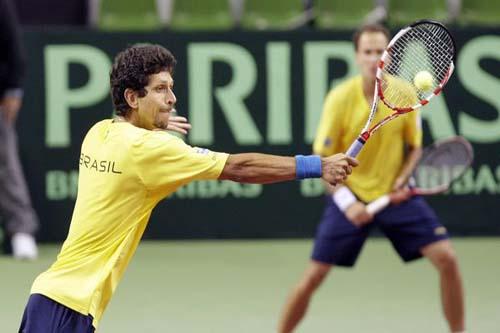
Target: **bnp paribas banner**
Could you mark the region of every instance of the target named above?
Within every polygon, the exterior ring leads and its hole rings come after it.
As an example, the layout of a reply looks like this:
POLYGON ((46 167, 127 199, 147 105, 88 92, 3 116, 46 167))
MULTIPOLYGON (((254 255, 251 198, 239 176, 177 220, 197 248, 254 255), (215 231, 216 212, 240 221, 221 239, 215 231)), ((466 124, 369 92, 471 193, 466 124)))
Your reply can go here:
MULTIPOLYGON (((59 240, 66 236, 76 195, 80 144, 87 130, 96 122, 113 114, 109 94, 108 72, 114 55, 128 45, 138 42, 160 43, 170 49, 178 59, 175 82, 179 113, 187 116, 194 127, 186 138, 190 144, 231 153, 254 151, 288 155, 309 153, 322 108, 323 98, 329 89, 356 72, 354 52, 350 42, 351 32, 203 33, 184 34, 168 32, 142 34, 122 33, 107 33, 84 30, 25 31, 26 47, 29 59, 24 106, 18 123, 21 154, 34 203, 42 221, 41 240, 59 240)), ((462 135, 472 142, 476 155, 473 167, 446 193, 428 199, 451 232, 457 235, 500 235, 500 30, 455 30, 458 52, 455 73, 443 94, 432 101, 422 112, 426 144, 452 135, 462 135)), ((157 206, 146 234, 150 238, 240 238, 312 236, 322 213, 323 189, 319 180, 265 186, 213 181, 191 183, 157 206)))

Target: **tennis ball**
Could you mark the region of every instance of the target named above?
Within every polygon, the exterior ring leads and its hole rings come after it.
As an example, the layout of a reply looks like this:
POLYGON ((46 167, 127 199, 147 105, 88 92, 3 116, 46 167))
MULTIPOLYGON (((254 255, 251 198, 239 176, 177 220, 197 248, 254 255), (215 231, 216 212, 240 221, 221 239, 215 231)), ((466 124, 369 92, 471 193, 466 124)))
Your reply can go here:
POLYGON ((417 73, 414 78, 414 85, 419 89, 423 91, 427 91, 433 87, 433 78, 431 74, 427 71, 424 70, 417 73))

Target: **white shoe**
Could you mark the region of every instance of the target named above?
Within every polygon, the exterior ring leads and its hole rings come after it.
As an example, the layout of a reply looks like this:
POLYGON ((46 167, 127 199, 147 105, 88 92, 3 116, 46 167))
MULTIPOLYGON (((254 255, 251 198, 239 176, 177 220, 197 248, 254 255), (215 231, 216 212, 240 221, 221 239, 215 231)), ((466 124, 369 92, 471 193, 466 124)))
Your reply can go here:
POLYGON ((38 251, 36 243, 34 238, 31 234, 23 233, 15 233, 11 239, 12 251, 14 259, 20 259, 35 260, 38 255, 38 251))

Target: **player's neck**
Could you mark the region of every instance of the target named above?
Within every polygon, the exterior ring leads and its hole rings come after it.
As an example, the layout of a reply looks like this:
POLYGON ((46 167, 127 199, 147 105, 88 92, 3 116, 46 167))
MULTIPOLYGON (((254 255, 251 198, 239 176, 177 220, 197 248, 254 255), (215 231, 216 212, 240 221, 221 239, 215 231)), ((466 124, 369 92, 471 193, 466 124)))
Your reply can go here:
POLYGON ((362 87, 364 96, 367 100, 367 101, 371 102, 373 95, 375 87, 375 81, 370 79, 366 78, 363 77, 362 83, 362 87))
POLYGON ((113 122, 127 122, 126 118, 122 116, 118 115, 117 115, 113 118, 113 122))
POLYGON ((139 122, 137 116, 135 112, 130 111, 122 115, 116 115, 113 120, 113 122, 127 122, 135 126, 140 127, 139 124, 139 122))
POLYGON ((145 125, 143 121, 142 122, 140 118, 137 113, 138 112, 128 112, 124 115, 116 115, 113 120, 113 122, 117 123, 122 122, 126 122, 134 126, 145 129, 149 130, 153 130, 154 128, 145 125))
POLYGON ((116 115, 113 119, 113 123, 129 123, 135 126, 138 126, 134 123, 133 119, 129 119, 131 118, 126 116, 120 115, 116 115))

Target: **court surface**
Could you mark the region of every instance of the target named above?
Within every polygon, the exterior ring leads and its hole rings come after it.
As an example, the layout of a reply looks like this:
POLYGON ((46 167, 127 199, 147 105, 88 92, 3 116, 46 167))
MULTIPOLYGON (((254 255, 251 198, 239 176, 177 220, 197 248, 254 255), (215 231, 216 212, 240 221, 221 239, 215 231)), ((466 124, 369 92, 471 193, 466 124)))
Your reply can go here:
MULTIPOLYGON (((99 333, 163 332, 190 333, 258 333, 273 332, 287 293, 302 273, 308 258, 311 246, 311 240, 268 240, 264 241, 146 241, 141 244, 103 319, 99 333)), ((369 240, 354 270, 338 269, 334 270, 314 298, 307 317, 296 332, 305 332, 438 333, 448 332, 441 315, 437 274, 430 264, 423 260, 405 265, 398 259, 387 240, 375 238, 369 240)), ((468 332, 491 333, 500 332, 500 238, 455 238, 454 242, 460 261, 466 289, 468 332)), ((33 278, 53 261, 60 245, 42 245, 40 260, 31 263, 15 261, 5 256, 0 256, 0 314, 1 332, 16 332, 33 278)))

